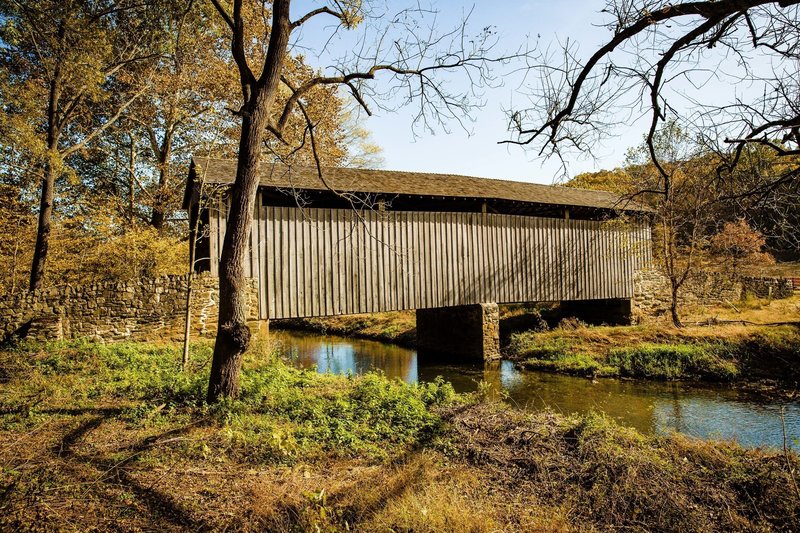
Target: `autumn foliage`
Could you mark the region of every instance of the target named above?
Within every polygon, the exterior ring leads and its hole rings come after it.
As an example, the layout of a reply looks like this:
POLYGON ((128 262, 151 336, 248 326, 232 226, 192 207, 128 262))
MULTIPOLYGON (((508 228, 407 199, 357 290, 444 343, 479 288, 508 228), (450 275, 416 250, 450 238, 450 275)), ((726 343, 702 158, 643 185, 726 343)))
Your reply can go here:
POLYGON ((775 262, 771 254, 763 251, 766 241, 765 237, 759 232, 751 228, 745 219, 741 218, 734 222, 726 222, 721 231, 712 237, 710 241, 710 250, 720 261, 728 271, 734 275, 740 274, 742 268, 749 269, 771 264, 775 262))

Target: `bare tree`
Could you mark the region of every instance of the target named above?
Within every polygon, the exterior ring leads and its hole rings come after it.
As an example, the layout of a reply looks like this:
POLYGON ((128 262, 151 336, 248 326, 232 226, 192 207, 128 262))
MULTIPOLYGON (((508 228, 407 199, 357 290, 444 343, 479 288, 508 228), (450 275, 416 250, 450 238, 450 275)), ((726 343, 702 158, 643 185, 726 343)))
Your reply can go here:
POLYGON ((683 327, 680 315, 681 290, 705 259, 709 229, 714 227, 718 210, 713 209, 717 196, 713 181, 718 160, 712 155, 707 153, 674 123, 669 123, 660 128, 649 142, 645 142, 641 147, 629 151, 626 168, 630 181, 629 193, 640 197, 654 206, 654 239, 656 263, 669 282, 670 304, 670 317, 675 327, 683 327), (663 173, 667 174, 670 184, 668 194, 641 191, 658 191, 663 179, 663 173), (658 159, 660 167, 656 168, 651 159, 651 148, 658 159))
MULTIPOLYGON (((609 0, 603 11, 610 19, 606 26, 613 35, 586 60, 580 60, 574 40, 542 54, 537 69, 539 85, 532 87, 532 106, 512 111, 510 119, 514 138, 505 142, 538 148, 540 155, 562 158, 572 151, 591 153, 592 146, 618 125, 634 123, 642 114, 649 115, 646 137, 651 159, 662 177, 656 191, 668 197, 671 184, 669 174, 660 163, 654 141, 659 126, 675 120, 685 132, 698 137, 708 148, 722 156, 716 179, 728 180, 748 145, 765 145, 781 158, 800 155, 800 33, 799 0, 717 0, 695 1, 644 0, 609 0)), ((798 177, 800 166, 794 164, 781 175, 773 176, 747 193, 779 186, 798 177)))
POLYGON ((641 118, 645 118, 645 152, 655 173, 630 196, 654 195, 661 224, 665 269, 671 281, 673 323, 681 325, 677 307, 678 292, 692 270, 703 235, 702 218, 708 215, 710 204, 722 198, 767 197, 776 190, 783 190, 800 175, 800 76, 800 0, 716 0, 696 1, 644 0, 608 0, 604 12, 611 37, 585 60, 580 59, 575 41, 541 52, 531 92, 531 107, 510 112, 511 139, 503 142, 535 148, 541 156, 559 158, 566 171, 566 157, 573 153, 590 154, 596 143, 612 133, 618 126, 635 124, 641 118), (752 152, 751 147, 762 147, 785 160, 781 171, 762 174, 757 181, 744 182, 738 169, 752 152), (665 126, 678 128, 702 149, 680 161, 664 156, 658 133, 665 126), (704 170, 693 179, 674 180, 680 167, 713 161, 713 173, 704 170))
MULTIPOLYGON (((435 13, 418 6, 395 13, 377 13, 368 2, 359 0, 333 0, 292 20, 290 16, 290 0, 254 1, 263 16, 271 16, 268 45, 257 62, 248 57, 245 40, 252 30, 247 21, 245 0, 232 0, 228 6, 221 0, 211 0, 231 31, 231 51, 239 71, 243 104, 236 113, 242 119, 236 178, 231 190, 231 201, 220 265, 220 298, 218 328, 207 398, 209 402, 238 395, 241 359, 250 342, 250 331, 246 323, 247 309, 244 263, 258 183, 258 169, 263 145, 268 138, 284 139, 284 129, 292 115, 300 113, 306 122, 308 135, 320 179, 325 182, 314 133, 315 124, 307 112, 308 99, 316 86, 339 86, 345 89, 369 115, 371 105, 388 105, 380 97, 387 94, 418 105, 417 121, 425 127, 463 120, 473 104, 474 88, 490 79, 488 70, 491 63, 505 63, 525 52, 494 58, 486 56, 496 38, 488 27, 475 37, 467 36, 466 22, 449 32, 439 33, 435 27, 435 13), (301 28, 319 17, 332 21, 330 39, 343 30, 353 30, 359 25, 364 34, 352 50, 332 62, 331 68, 299 81, 286 76, 286 58, 290 48, 303 46, 301 28), (438 75, 458 70, 472 80, 463 92, 451 92, 438 75), (371 83, 382 74, 387 82, 378 88, 371 83), (420 21, 430 15, 425 25, 420 21)), ((315 51, 323 56, 330 53, 327 42, 315 51)))

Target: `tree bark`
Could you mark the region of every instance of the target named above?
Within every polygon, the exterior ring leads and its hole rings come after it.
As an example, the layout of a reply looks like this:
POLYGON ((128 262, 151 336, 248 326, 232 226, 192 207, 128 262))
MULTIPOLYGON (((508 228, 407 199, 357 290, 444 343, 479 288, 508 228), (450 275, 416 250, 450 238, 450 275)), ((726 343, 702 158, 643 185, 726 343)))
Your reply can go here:
MULTIPOLYGON (((242 79, 245 104, 242 110, 242 126, 237 164, 237 175, 231 191, 231 200, 219 268, 220 297, 218 326, 206 401, 213 403, 224 397, 233 398, 238 397, 242 356, 250 344, 251 332, 246 323, 247 313, 247 282, 244 268, 259 178, 258 174, 262 145, 270 118, 270 112, 276 95, 291 30, 289 19, 289 0, 276 0, 273 4, 273 18, 269 46, 262 74, 258 80, 242 79)), ((237 33, 245 30, 237 22, 233 38, 233 46, 237 47, 237 33)))
POLYGON ((172 141, 172 136, 170 131, 168 130, 158 153, 159 183, 154 200, 150 224, 158 231, 162 231, 166 215, 166 203, 169 178, 172 141))
POLYGON ((51 224, 53 209, 55 181, 55 172, 51 164, 47 163, 45 166, 40 201, 40 207, 38 219, 37 236, 35 247, 29 287, 30 291, 38 290, 42 287, 45 271, 46 258, 48 253, 51 230, 51 224))
POLYGON ((670 308, 671 318, 674 326, 682 329, 683 325, 679 315, 679 298, 678 294, 680 286, 673 282, 671 285, 671 301, 670 308))
POLYGON ((231 192, 231 201, 219 270, 220 297, 218 327, 208 391, 208 402, 212 403, 223 397, 234 397, 238 396, 241 359, 249 344, 251 333, 246 323, 247 315, 247 284, 244 266, 252 220, 252 216, 258 184, 258 170, 261 147, 265 133, 267 110, 263 110, 252 117, 243 117, 235 184, 231 192))
MULTIPOLYGON (((58 106, 62 91, 62 76, 60 64, 57 64, 48 92, 47 155, 48 159, 43 166, 44 173, 41 192, 36 241, 29 285, 29 290, 33 291, 41 288, 43 283, 51 230, 56 172, 52 160, 58 148, 60 133, 58 106)), ((58 34, 63 40, 63 23, 58 34)))

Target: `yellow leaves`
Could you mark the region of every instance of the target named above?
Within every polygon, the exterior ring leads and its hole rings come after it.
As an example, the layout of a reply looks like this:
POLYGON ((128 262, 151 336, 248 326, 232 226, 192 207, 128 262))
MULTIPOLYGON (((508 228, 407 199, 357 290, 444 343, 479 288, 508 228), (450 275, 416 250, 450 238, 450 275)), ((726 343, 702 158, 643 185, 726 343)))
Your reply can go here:
MULTIPOLYGON (((53 223, 47 269, 47 285, 55 286, 83 284, 108 280, 127 280, 171 274, 184 274, 187 267, 188 245, 174 237, 161 235, 154 229, 148 226, 130 225, 102 209, 87 215, 76 215, 53 223)), ((36 227, 34 217, 30 215, 21 218, 9 209, 5 203, 0 209, 0 240, 4 243, 0 247, 0 292, 9 293, 11 289, 24 290, 32 258, 36 227)))
POLYGON ((362 0, 335 0, 334 3, 337 9, 342 15, 342 24, 348 29, 353 29, 361 23, 364 19, 364 15, 362 7, 362 0))

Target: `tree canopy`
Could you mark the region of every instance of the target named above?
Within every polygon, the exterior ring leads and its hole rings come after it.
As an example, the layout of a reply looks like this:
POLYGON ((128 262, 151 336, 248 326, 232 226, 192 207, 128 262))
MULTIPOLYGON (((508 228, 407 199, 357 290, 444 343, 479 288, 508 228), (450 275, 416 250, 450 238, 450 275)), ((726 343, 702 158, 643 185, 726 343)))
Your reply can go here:
MULTIPOLYGON (((20 289, 22 277, 30 273, 30 288, 40 287, 49 279, 62 283, 130 276, 143 272, 134 259, 129 269, 119 270, 112 261, 123 261, 128 246, 147 256, 148 272, 184 272, 186 221, 179 204, 191 154, 236 157, 239 125, 233 111, 239 109, 240 86, 228 45, 227 26, 210 3, 191 0, 144 2, 77 0, 33 3, 0 1, 0 106, 0 184, 9 200, 0 204, 0 263, 9 266, 0 277, 2 287, 20 289), (112 262, 86 263, 87 257, 104 255, 112 262), (69 268, 70 261, 85 268, 69 268)), ((306 109, 315 124, 319 156, 328 165, 375 163, 377 150, 336 86, 315 86, 306 109)), ((288 115, 284 140, 267 145, 268 157, 306 164, 314 162, 306 135, 306 119, 298 112, 288 115)), ((247 53, 254 59, 267 45, 270 24, 252 1, 247 14, 255 29, 247 53)), ((299 53, 287 58, 287 78, 299 84, 316 74, 299 53)))

